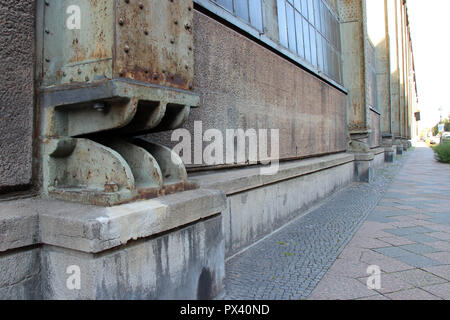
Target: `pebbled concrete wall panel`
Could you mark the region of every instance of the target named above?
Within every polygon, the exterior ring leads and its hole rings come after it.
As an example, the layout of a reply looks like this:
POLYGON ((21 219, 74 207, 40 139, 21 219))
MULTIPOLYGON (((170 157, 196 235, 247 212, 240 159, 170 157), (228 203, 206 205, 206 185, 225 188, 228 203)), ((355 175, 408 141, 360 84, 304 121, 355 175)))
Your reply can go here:
POLYGON ((0 59, 1 63, 0 80, 0 193, 23 189, 30 185, 32 180, 33 123, 34 101, 34 57, 35 35, 35 1, 31 0, 16 1, 12 0, 0 0, 0 59))
MULTIPOLYGON (((346 151, 346 95, 318 78, 251 40, 201 13, 195 11, 195 70, 194 89, 202 95, 202 102, 200 108, 194 109, 184 127, 194 133, 194 121, 203 121, 203 132, 209 129, 218 129, 225 135, 226 129, 279 129, 280 139, 280 160, 296 159, 346 151)), ((163 134, 150 135, 148 138, 169 146, 176 145, 170 141, 171 132, 163 134)), ((209 145, 204 142, 203 147, 209 145)))

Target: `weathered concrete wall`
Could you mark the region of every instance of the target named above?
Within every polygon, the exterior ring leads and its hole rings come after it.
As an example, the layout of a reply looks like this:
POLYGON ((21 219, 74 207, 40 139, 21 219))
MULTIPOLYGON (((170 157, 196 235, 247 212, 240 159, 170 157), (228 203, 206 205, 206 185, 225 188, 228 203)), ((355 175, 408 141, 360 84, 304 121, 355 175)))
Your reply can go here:
POLYGON ((347 185, 353 181, 354 165, 353 161, 349 163, 292 179, 239 193, 228 197, 228 208, 224 213, 223 218, 226 248, 226 255, 230 256, 238 251, 270 233, 296 217, 302 214, 317 201, 323 199, 331 193, 347 185))
POLYGON ((223 279, 225 275, 224 264, 224 240, 222 234, 222 217, 218 216, 157 238, 139 241, 103 254, 86 254, 75 251, 48 246, 44 247, 42 253, 42 265, 44 299, 161 299, 211 299, 221 294, 223 287, 223 279), (81 271, 81 290, 68 290, 66 283, 68 276, 66 272, 67 267, 73 265, 79 266, 81 271))
POLYGON ((40 248, 32 248, 30 249, 26 249, 10 251, 5 253, 0 253, 0 299, 5 300, 19 300, 40 299, 42 298, 41 293, 40 279, 41 275, 40 270, 40 248))
MULTIPOLYGON (((346 117, 345 94, 279 56, 203 14, 195 12, 195 90, 203 95, 200 109, 193 110, 185 127, 192 133, 194 121, 203 121, 203 131, 212 128, 221 130, 241 128, 245 130, 250 128, 259 129, 280 129, 280 159, 291 159, 344 151, 346 147, 346 117)), ((170 133, 163 136, 155 136, 166 145, 170 145, 170 133)))
POLYGON ((381 144, 381 126, 380 121, 381 123, 380 115, 372 110, 370 110, 369 113, 369 121, 371 132, 369 135, 369 147, 372 148, 379 147, 381 144))
POLYGON ((379 149, 375 149, 373 150, 374 154, 374 158, 373 163, 375 168, 379 168, 383 166, 385 163, 385 154, 384 149, 380 148, 379 149))
POLYGON ((0 4, 0 59, 1 63, 0 82, 0 193, 25 189, 30 185, 32 178, 32 149, 34 97, 34 90, 33 86, 34 80, 34 47, 35 13, 34 9, 35 1, 31 0, 16 1, 12 0, 2 0, 0 4))

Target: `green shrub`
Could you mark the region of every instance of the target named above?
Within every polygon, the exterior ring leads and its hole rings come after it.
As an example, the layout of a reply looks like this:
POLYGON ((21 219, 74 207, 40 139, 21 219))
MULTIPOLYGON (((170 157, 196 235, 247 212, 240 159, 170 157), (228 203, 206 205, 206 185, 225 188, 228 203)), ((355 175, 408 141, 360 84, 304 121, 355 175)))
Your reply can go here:
POLYGON ((450 164, 450 143, 446 142, 448 143, 443 143, 433 148, 436 154, 436 159, 441 162, 450 164))

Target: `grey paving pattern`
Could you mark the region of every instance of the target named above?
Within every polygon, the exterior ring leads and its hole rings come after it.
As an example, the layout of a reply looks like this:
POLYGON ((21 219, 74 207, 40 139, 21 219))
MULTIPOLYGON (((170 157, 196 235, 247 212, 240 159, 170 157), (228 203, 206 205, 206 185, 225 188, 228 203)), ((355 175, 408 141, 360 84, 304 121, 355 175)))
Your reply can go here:
POLYGON ((450 299, 450 166, 436 162, 432 151, 422 145, 411 154, 382 199, 318 285, 309 298, 314 299, 332 299, 431 300, 450 299), (362 276, 361 270, 370 265, 378 265, 381 270, 381 285, 379 289, 362 291, 359 286, 349 286, 348 283, 355 284, 355 279, 367 287, 368 274, 362 276), (341 272, 346 264, 348 272, 341 272))
MULTIPOLYGON (((404 161, 398 161, 394 164, 386 166, 378 171, 375 180, 372 184, 354 184, 333 196, 318 208, 299 218, 281 230, 227 262, 225 284, 226 294, 224 299, 256 300, 261 299, 275 300, 302 299, 308 298, 320 281, 335 262, 341 252, 368 216, 375 208, 392 181, 392 177, 399 171, 404 161)), ((341 291, 347 293, 345 297, 350 299, 369 296, 377 294, 368 290, 364 284, 357 279, 349 279, 344 283, 339 284, 345 287, 341 291)), ((344 260, 342 270, 347 271, 351 270, 357 273, 362 277, 366 275, 366 267, 346 265, 344 260)), ((382 247, 386 246, 386 242, 370 239, 366 246, 382 247)), ((385 215, 374 216, 374 218, 389 222, 391 213, 388 209, 385 215)), ((384 232, 384 237, 395 237, 397 233, 384 232)), ((413 230, 405 231, 409 235, 416 235, 413 230)), ((412 260, 410 251, 404 250, 412 260)), ((404 246, 416 242, 404 242, 404 246)), ((417 259, 418 265, 425 262, 417 259)), ((333 298, 333 292, 328 296, 333 298)), ((408 199, 401 194, 401 198, 408 199)), ((336 281, 330 277, 331 282, 336 281)), ((405 155, 403 160, 409 156, 405 155)), ((425 231, 421 229, 414 231, 425 231)))

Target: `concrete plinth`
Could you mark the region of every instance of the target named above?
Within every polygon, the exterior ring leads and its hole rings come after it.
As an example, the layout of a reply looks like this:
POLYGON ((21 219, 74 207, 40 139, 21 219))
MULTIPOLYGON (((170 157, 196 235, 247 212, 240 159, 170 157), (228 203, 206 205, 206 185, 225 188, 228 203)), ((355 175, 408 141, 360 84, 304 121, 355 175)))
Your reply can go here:
POLYGON ((385 152, 385 162, 388 163, 393 163, 395 161, 396 147, 392 146, 393 147, 386 147, 384 148, 385 152))
POLYGON ((222 294, 225 272, 224 263, 225 255, 221 215, 210 219, 198 222, 186 228, 158 237, 140 241, 100 254, 90 254, 48 246, 42 250, 44 299, 124 299, 129 300, 150 299, 181 299, 185 300, 200 299, 212 299, 222 294), (79 266, 81 273, 80 290, 71 290, 66 284, 68 277, 67 270, 68 266, 79 266))
POLYGON ((354 177, 354 181, 361 182, 372 183, 375 171, 374 157, 375 158, 373 153, 356 153, 355 156, 354 177))

